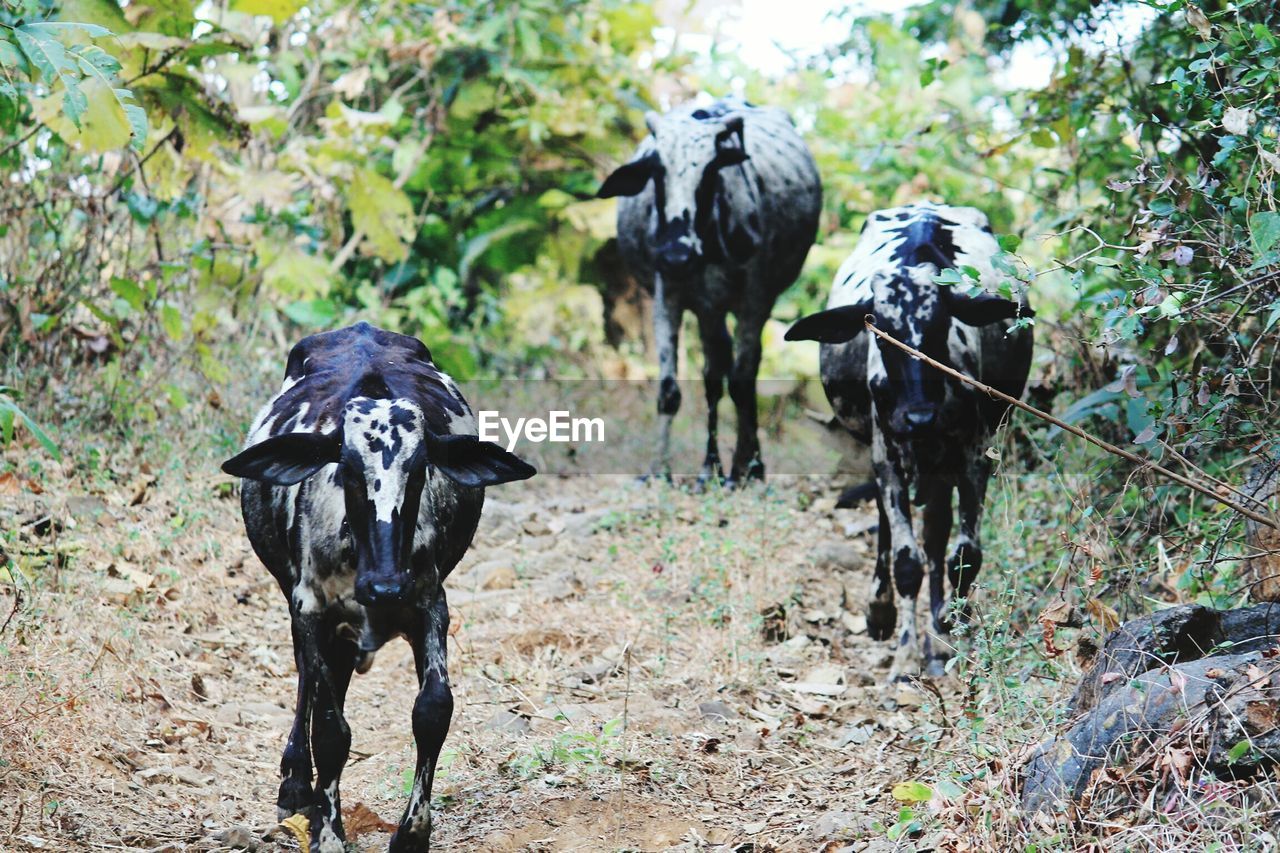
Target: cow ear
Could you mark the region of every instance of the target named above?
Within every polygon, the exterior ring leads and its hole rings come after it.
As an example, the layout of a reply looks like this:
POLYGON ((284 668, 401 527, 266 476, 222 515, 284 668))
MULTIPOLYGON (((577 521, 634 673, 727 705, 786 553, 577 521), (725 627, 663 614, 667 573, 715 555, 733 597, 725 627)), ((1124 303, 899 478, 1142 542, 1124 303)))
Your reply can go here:
POLYGON ((429 461, 450 479, 459 485, 470 487, 484 487, 531 478, 536 472, 536 468, 493 442, 479 440, 476 436, 464 435, 448 435, 444 436, 428 435, 429 461))
POLYGON ((297 432, 275 436, 252 446, 222 464, 222 470, 230 475, 278 486, 291 486, 313 475, 325 466, 339 460, 341 448, 341 437, 338 430, 326 434, 297 432))
POLYGON ((872 312, 872 306, 869 301, 831 309, 803 318, 795 323, 784 336, 787 341, 814 340, 824 343, 840 343, 847 342, 865 329, 865 317, 872 312))
POLYGON ((970 295, 958 293, 953 289, 948 288, 948 302, 953 316, 966 324, 977 327, 1020 316, 1035 317, 1034 313, 1028 305, 989 294, 970 295))
POLYGON ((644 156, 623 165, 613 172, 604 182, 597 193, 597 198, 609 198, 617 196, 634 196, 640 193, 656 173, 659 162, 656 152, 650 152, 644 156))

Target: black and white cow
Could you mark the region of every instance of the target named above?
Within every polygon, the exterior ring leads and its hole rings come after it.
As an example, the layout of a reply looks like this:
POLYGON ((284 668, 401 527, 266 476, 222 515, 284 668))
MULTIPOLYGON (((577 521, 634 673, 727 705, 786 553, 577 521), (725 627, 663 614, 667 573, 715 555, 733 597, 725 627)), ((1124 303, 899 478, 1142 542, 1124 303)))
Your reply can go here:
POLYGON ((344 836, 337 785, 352 741, 342 710, 352 671, 367 672, 375 651, 397 634, 406 637, 413 647, 419 687, 411 718, 419 757, 410 800, 390 847, 394 851, 425 851, 430 839, 429 801, 437 758, 451 719, 453 703, 446 668, 448 612, 442 583, 468 549, 480 518, 485 487, 533 476, 533 467, 494 444, 477 440, 475 418, 453 381, 433 365, 429 351, 419 340, 362 324, 305 338, 291 350, 281 391, 261 410, 251 428, 245 450, 222 465, 227 473, 243 478, 242 511, 250 543, 289 601, 298 684, 295 719, 282 759, 278 808, 282 817, 301 812, 311 813, 311 849, 323 853, 342 853, 344 836))
POLYGON ((646 117, 649 132, 631 161, 611 173, 598 192, 599 197, 621 196, 616 224, 623 259, 634 275, 655 290, 655 335, 659 353, 659 398, 660 432, 657 473, 670 474, 669 444, 671 424, 682 398, 676 381, 678 338, 684 310, 691 310, 697 318, 703 347, 705 392, 709 410, 707 450, 699 481, 722 477, 717 438, 717 408, 726 380, 737 414, 737 441, 728 483, 764 477, 757 432, 756 379, 760 361, 762 329, 778 296, 795 281, 815 237, 821 204, 821 185, 813 158, 785 112, 729 98, 704 106, 689 103, 662 116, 650 112, 646 117), (735 339, 731 340, 725 322, 729 311, 736 317, 735 339))
POLYGON ((787 333, 787 340, 821 340, 821 378, 837 417, 853 435, 871 444, 880 519, 875 594, 868 611, 868 632, 878 640, 892 636, 900 609, 904 618, 891 677, 902 678, 918 669, 921 659, 914 603, 927 565, 930 583, 931 630, 925 635, 923 657, 928 673, 941 674, 948 651, 944 570, 957 597, 965 598, 981 565, 980 522, 991 465, 988 442, 1009 407, 944 374, 865 331, 864 319, 872 314, 878 328, 939 361, 1017 398, 1022 392, 1029 372, 1033 340, 1031 328, 1013 323, 1014 318, 1033 316, 1029 306, 985 292, 970 295, 933 281, 940 269, 968 266, 977 270, 986 292, 1001 282, 991 263, 999 249, 984 214, 975 209, 922 203, 872 213, 855 249, 837 273, 826 311, 799 320, 787 333), (958 492, 960 532, 949 560, 944 562, 952 527, 952 489, 958 492), (921 507, 920 537, 913 531, 911 503, 921 507))

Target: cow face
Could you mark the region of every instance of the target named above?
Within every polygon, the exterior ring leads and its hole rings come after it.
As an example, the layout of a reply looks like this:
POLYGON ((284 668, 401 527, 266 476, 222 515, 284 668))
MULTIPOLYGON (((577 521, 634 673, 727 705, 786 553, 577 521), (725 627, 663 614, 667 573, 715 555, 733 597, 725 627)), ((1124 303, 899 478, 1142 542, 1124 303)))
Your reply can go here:
POLYGON ((743 117, 739 115, 717 115, 703 109, 687 113, 674 113, 660 117, 650 112, 646 117, 652 143, 647 152, 616 170, 603 184, 597 195, 602 198, 639 195, 652 180, 654 188, 654 224, 651 236, 657 266, 662 272, 678 274, 695 271, 707 263, 742 263, 751 257, 759 244, 755 211, 732 211, 723 184, 725 170, 737 168, 749 159, 745 149, 743 117))
MULTIPOLYGON (((879 329, 943 364, 957 368, 951 347, 953 319, 969 326, 980 327, 1021 315, 1034 316, 1030 309, 1008 299, 986 294, 973 296, 956 292, 953 288, 931 283, 936 270, 931 264, 927 269, 912 268, 906 275, 875 284, 873 299, 828 310, 799 320, 787 333, 786 340, 816 340, 826 343, 845 343, 864 330, 865 319, 870 314, 879 329)), ((964 392, 959 382, 877 337, 872 339, 873 357, 868 360, 868 383, 883 427, 893 436, 916 440, 944 436, 952 427, 960 397, 964 392)), ((959 330, 961 343, 969 339, 959 330)))
POLYGON ((358 602, 367 606, 398 604, 413 598, 419 578, 412 570, 416 531, 430 466, 461 486, 480 487, 531 477, 535 469, 494 443, 478 441, 474 436, 438 436, 426 431, 423 411, 411 401, 357 397, 346 404, 340 429, 329 433, 286 433, 256 444, 222 465, 225 472, 279 486, 290 486, 307 479, 328 465, 337 463, 335 481, 342 487, 346 526, 355 554, 355 595, 358 602))

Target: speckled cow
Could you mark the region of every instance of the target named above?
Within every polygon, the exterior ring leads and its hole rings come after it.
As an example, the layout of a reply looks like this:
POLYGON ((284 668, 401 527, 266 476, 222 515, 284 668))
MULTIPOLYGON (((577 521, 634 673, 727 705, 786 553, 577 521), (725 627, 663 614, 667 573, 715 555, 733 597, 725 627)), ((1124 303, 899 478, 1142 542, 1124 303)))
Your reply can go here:
POLYGON ((599 191, 599 197, 621 196, 616 227, 624 261, 638 279, 655 290, 655 334, 659 355, 660 383, 658 405, 661 426, 656 474, 670 474, 669 442, 671 422, 682 400, 676 380, 678 338, 683 311, 690 310, 697 316, 704 353, 704 383, 709 410, 707 447, 700 482, 722 477, 717 440, 717 407, 727 378, 738 421, 737 441, 728 484, 765 476, 757 432, 756 379, 760 361, 762 329, 778 296, 793 283, 815 238, 821 203, 821 187, 814 160, 785 112, 729 98, 704 106, 689 103, 662 116, 650 112, 646 117, 649 132, 631 161, 612 172, 599 191), (729 311, 736 317, 735 339, 731 341, 725 322, 729 311))
POLYGON ((344 840, 338 786, 352 738, 342 710, 352 671, 367 672, 376 650, 397 634, 406 637, 413 647, 419 687, 411 718, 419 756, 410 801, 391 843, 391 851, 426 851, 431 829, 429 802, 436 761, 449 725, 453 703, 446 668, 448 612, 442 583, 470 546, 480 515, 486 486, 527 478, 535 470, 499 446, 477 440, 475 418, 451 378, 437 369, 421 341, 363 324, 305 338, 290 353, 282 390, 257 414, 243 452, 223 464, 225 472, 243 478, 242 510, 249 541, 288 599, 299 680, 295 718, 282 759, 278 809, 281 817, 302 812, 311 815, 311 850, 342 853, 344 840))
POLYGON ((1029 370, 1033 344, 1031 328, 1012 324, 1013 317, 1033 315, 1027 305, 987 293, 968 294, 933 282, 942 268, 973 267, 986 291, 1001 282, 991 263, 999 249, 983 213, 972 208, 921 203, 872 213, 857 245, 836 275, 827 310, 798 321, 787 334, 787 340, 821 340, 821 377, 837 418, 856 437, 871 444, 880 519, 875 594, 868 611, 868 631, 877 640, 891 637, 901 609, 903 621, 891 676, 899 679, 918 671, 922 658, 928 674, 941 674, 948 654, 944 568, 956 596, 964 598, 981 565, 980 521, 991 464, 987 452, 992 434, 1009 408, 864 331, 864 318, 871 313, 879 329, 932 357, 1015 397, 1022 393, 1029 370), (921 651, 914 606, 927 564, 929 572, 931 623, 921 651), (943 565, 952 527, 952 489, 959 494, 960 532, 949 560, 943 565), (922 508, 921 537, 912 528, 911 503, 922 508))

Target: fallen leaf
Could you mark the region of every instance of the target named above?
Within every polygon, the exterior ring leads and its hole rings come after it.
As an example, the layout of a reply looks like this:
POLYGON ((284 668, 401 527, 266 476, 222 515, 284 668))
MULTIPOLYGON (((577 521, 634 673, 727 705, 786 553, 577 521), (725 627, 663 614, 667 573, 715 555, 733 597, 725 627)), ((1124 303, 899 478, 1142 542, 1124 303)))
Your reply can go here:
POLYGON ((932 799, 933 791, 931 787, 917 780, 895 784, 891 791, 892 797, 900 802, 910 803, 927 802, 932 799))
POLYGON ((310 830, 308 817, 299 813, 280 821, 280 825, 286 828, 294 835, 302 849, 309 849, 309 838, 310 830))
POLYGON ((357 802, 353 805, 343 807, 343 822, 349 840, 364 834, 375 832, 393 833, 397 829, 397 825, 384 820, 371 809, 361 802, 357 802))

